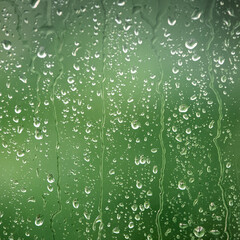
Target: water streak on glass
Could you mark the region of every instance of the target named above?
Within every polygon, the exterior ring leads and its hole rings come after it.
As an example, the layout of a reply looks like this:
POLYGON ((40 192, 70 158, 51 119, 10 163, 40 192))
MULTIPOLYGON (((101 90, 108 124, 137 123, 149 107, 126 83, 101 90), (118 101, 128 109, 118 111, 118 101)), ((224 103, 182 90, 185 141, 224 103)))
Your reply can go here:
POLYGON ((210 6, 207 5, 207 7, 206 12, 210 12, 206 15, 208 15, 208 19, 206 19, 206 25, 209 27, 210 31, 210 38, 206 48, 206 52, 208 61, 208 72, 210 80, 209 87, 211 88, 215 95, 218 103, 218 112, 219 116, 217 122, 217 131, 216 135, 213 139, 213 141, 216 147, 217 151, 218 159, 220 167, 220 174, 218 182, 218 185, 221 190, 221 194, 223 203, 225 210, 225 222, 224 231, 228 240, 229 238, 228 225, 228 221, 229 211, 226 203, 225 196, 226 194, 223 187, 224 169, 223 170, 222 156, 221 149, 218 143, 218 140, 221 136, 222 129, 221 128, 221 122, 223 117, 222 110, 223 106, 222 104, 222 100, 217 90, 215 89, 214 84, 214 75, 212 67, 212 60, 210 54, 210 49, 212 42, 214 39, 214 28, 212 23, 213 19, 213 16, 212 16, 215 4, 215 1, 212 1, 210 6))

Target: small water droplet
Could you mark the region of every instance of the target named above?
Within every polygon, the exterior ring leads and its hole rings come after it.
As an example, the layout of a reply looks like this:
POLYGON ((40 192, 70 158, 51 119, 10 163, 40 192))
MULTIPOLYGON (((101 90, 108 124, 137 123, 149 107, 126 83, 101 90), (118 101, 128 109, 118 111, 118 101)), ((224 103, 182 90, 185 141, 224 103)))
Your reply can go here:
POLYGON ((91 189, 90 191, 89 187, 86 186, 85 188, 85 192, 86 194, 90 194, 91 193, 91 189))
POLYGON ((125 5, 125 1, 121 0, 119 0, 117 4, 119 5, 117 6, 124 6, 125 5))
POLYGON ((136 181, 136 187, 139 189, 143 188, 142 187, 142 183, 138 181, 136 181))
POLYGON ((216 236, 219 235, 220 235, 220 231, 218 230, 214 230, 214 229, 210 231, 211 234, 216 236))
POLYGON ((15 108, 15 113, 20 114, 22 110, 21 110, 20 106, 16 105, 15 108))
POLYGON ((231 163, 229 161, 226 165, 226 168, 230 168, 231 167, 231 163))
POLYGON ((116 174, 115 173, 115 171, 116 170, 113 169, 109 170, 109 174, 112 175, 116 174))
POLYGON ((188 227, 188 224, 186 223, 179 223, 179 227, 182 229, 184 229, 188 227))
POLYGON ((191 129, 189 128, 187 128, 186 131, 187 134, 191 134, 191 129))
POLYGON ((158 170, 158 168, 155 164, 155 166, 153 166, 153 173, 156 174, 157 174, 158 170))
POLYGON ((79 208, 79 201, 76 199, 74 199, 73 202, 73 206, 75 209, 79 208))
POLYGON ((174 19, 170 17, 168 19, 168 23, 170 26, 174 26, 176 23, 176 19, 174 19))
POLYGON ((24 76, 19 76, 19 80, 23 82, 23 83, 27 83, 27 78, 24 76))
POLYGON ((40 0, 32 0, 31 3, 31 7, 35 9, 36 8, 37 8, 40 2, 40 0))
POLYGON ((35 132, 35 138, 36 140, 40 140, 43 139, 43 135, 41 130, 40 129, 36 129, 35 132))
POLYGON ((151 151, 153 153, 157 153, 157 148, 152 148, 151 151))

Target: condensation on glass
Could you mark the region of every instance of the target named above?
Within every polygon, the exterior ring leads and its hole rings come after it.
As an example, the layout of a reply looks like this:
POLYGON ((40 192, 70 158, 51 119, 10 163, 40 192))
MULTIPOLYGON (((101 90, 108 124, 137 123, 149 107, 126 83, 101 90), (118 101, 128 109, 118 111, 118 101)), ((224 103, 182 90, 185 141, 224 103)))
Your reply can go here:
POLYGON ((1 0, 0 5, 0 161, 1 165, 0 176, 0 239, 44 239, 48 240, 97 239, 165 240, 170 239, 240 239, 240 177, 240 154, 238 147, 240 143, 239 53, 240 47, 240 2, 236 0, 227 1, 213 0, 190 1, 182 0, 131 0, 127 1, 101 0, 97 1, 75 0, 1 0))

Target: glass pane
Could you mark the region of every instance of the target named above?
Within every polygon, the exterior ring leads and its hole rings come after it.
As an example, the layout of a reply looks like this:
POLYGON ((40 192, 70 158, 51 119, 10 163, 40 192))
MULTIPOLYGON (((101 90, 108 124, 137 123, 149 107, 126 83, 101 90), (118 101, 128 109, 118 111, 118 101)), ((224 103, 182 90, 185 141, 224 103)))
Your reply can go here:
POLYGON ((240 143, 239 51, 240 47, 240 4, 238 0, 223 1, 217 0, 188 1, 184 0, 101 0, 97 1, 75 0, 1 0, 0 5, 0 55, 0 134, 1 138, 0 151, 0 190, 0 239, 44 239, 48 240, 81 239, 130 239, 134 240, 201 239, 240 239, 240 167, 238 147, 240 143))

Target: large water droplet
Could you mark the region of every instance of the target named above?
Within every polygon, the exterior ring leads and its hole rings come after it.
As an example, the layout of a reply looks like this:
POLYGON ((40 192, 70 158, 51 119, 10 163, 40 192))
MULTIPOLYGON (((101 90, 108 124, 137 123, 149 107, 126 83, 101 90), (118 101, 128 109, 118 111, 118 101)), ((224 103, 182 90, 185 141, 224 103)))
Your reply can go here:
POLYGON ((137 120, 133 120, 131 123, 131 127, 135 130, 141 127, 141 125, 137 120))
POLYGON ((118 234, 120 233, 120 231, 119 227, 115 227, 112 231, 113 233, 118 234))
POLYGON ((197 45, 198 44, 196 40, 192 39, 189 40, 185 42, 185 47, 190 50, 194 49, 197 45))
POLYGON ((44 221, 43 220, 41 216, 40 215, 36 217, 35 221, 35 225, 38 226, 42 226, 44 221))
POLYGON ((209 205, 210 212, 211 211, 212 211, 216 210, 216 206, 212 201, 209 205))
POLYGON ((184 104, 183 104, 179 106, 179 112, 180 112, 184 113, 188 111, 189 108, 190 107, 184 104))
POLYGON ((41 47, 38 52, 37 55, 39 58, 45 58, 47 55, 43 47, 41 47))
POLYGON ((195 228, 194 231, 193 230, 195 236, 199 238, 203 237, 205 233, 205 229, 201 226, 199 226, 195 228))
POLYGON ((186 189, 186 185, 185 181, 181 180, 178 182, 178 188, 181 190, 185 190, 186 189))
POLYGON ((47 180, 49 183, 53 183, 55 180, 52 174, 48 174, 47 179, 47 180))
POLYGON ((12 43, 8 40, 3 40, 2 43, 3 48, 6 50, 10 50, 12 46, 12 43))

